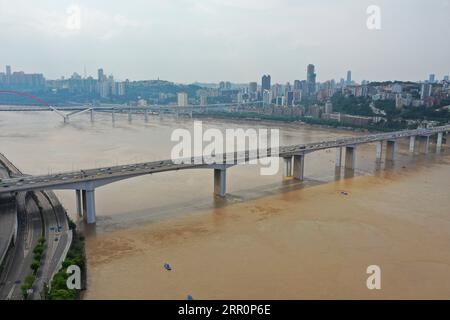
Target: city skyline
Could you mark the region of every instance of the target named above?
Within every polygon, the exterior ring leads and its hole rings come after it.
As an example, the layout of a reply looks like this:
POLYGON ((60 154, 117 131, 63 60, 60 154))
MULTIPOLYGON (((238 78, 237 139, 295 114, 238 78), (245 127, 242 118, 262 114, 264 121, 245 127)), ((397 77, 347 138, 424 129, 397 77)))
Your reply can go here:
MULTIPOLYGON (((63 75, 57 78, 52 78, 46 77, 45 73, 39 71, 31 73, 21 69, 14 69, 10 64, 4 65, 4 70, 0 70, 0 76, 5 76, 9 74, 9 76, 20 75, 36 76, 43 77, 43 80, 53 80, 82 79, 87 79, 91 78, 95 80, 100 80, 105 81, 112 76, 116 80, 118 79, 114 77, 114 72, 105 72, 103 67, 98 67, 94 74, 87 74, 85 71, 83 75, 75 71, 68 75, 63 75)), ((195 83, 220 85, 221 82, 228 82, 237 85, 248 85, 252 83, 255 83, 264 90, 262 83, 266 80, 270 89, 271 84, 295 84, 296 81, 303 80, 311 83, 311 85, 315 85, 317 73, 315 64, 308 64, 304 71, 304 76, 300 76, 294 79, 289 79, 284 82, 272 81, 272 76, 270 73, 262 74, 261 82, 254 81, 258 76, 246 82, 234 82, 226 79, 222 79, 216 82, 209 81, 186 83, 184 84, 195 84, 195 83), (307 77, 311 77, 310 81, 307 77), (311 71, 308 70, 312 67, 311 71)), ((330 81, 342 82, 343 80, 346 84, 370 82, 423 82, 436 83, 440 81, 449 81, 449 73, 442 73, 440 78, 436 73, 429 73, 420 79, 405 79, 401 80, 397 79, 389 79, 373 80, 365 78, 358 82, 353 79, 352 70, 348 69, 343 76, 335 78, 325 79, 321 81, 317 81, 317 83, 324 83, 330 81)), ((160 80, 183 84, 180 82, 173 81, 170 79, 154 79, 150 78, 140 79, 134 79, 127 77, 124 79, 119 79, 120 83, 126 80, 133 81, 160 80)))
POLYGON ((446 41, 450 36, 450 6, 448 0, 416 1, 379 1, 382 22, 380 30, 371 30, 366 27, 368 1, 344 1, 337 3, 326 1, 315 3, 285 1, 245 2, 216 0, 207 3, 194 0, 140 2, 126 8, 113 2, 97 1, 80 1, 76 2, 47 0, 38 4, 25 3, 21 12, 14 9, 16 5, 0 0, 0 39, 5 45, 0 53, 2 64, 13 65, 17 69, 43 73, 52 80, 76 71, 83 76, 85 70, 94 77, 99 66, 111 71, 118 79, 167 79, 179 83, 231 81, 237 83, 247 83, 262 73, 271 74, 273 83, 284 83, 292 79, 303 78, 305 65, 312 62, 317 66, 318 82, 345 77, 347 70, 352 70, 352 78, 358 82, 365 80, 422 80, 424 76, 432 73, 441 78, 450 72, 450 62, 446 57, 450 44, 446 41), (80 14, 79 24, 69 19, 78 9, 80 14), (32 55, 20 54, 32 50, 32 55))

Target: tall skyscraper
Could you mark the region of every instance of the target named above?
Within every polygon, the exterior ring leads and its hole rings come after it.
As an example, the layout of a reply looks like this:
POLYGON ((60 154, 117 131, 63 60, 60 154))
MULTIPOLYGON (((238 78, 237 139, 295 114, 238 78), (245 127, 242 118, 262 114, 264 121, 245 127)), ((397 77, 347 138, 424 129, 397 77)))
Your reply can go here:
POLYGON ((315 67, 313 64, 309 64, 307 67, 307 78, 308 94, 310 95, 315 93, 316 79, 315 67))
POLYGON ((101 68, 99 69, 98 70, 98 81, 100 81, 100 82, 105 80, 105 77, 104 72, 102 68, 101 68))
POLYGON ((348 72, 347 70, 347 79, 346 81, 347 85, 351 85, 352 81, 352 77, 350 69, 348 72))
POLYGON ((264 90, 270 90, 271 86, 271 76, 269 75, 264 75, 262 76, 261 87, 261 92, 264 92, 264 90))
POLYGON ((444 76, 443 80, 448 82, 449 80, 449 75, 445 75, 447 76, 444 76))

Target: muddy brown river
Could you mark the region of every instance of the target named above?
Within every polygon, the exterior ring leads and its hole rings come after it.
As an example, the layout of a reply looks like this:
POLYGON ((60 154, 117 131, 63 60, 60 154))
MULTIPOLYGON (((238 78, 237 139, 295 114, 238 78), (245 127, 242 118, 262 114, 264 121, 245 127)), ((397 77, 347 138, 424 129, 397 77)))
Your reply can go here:
MULTIPOLYGON (((408 151, 408 141, 402 141, 396 164, 375 163, 375 145, 364 145, 358 148, 356 173, 354 177, 343 171, 337 173, 334 166, 335 150, 315 152, 306 156, 304 183, 282 177, 282 167, 276 175, 261 177, 257 164, 229 168, 227 176, 227 198, 221 199, 213 198, 213 170, 199 169, 149 175, 123 181, 96 189, 97 228, 85 228, 88 265, 88 289, 84 295, 84 299, 186 299, 188 293, 196 299, 232 299, 425 298, 450 298, 450 199, 448 195, 450 183, 450 159, 447 148, 437 155, 432 144, 429 155, 411 155, 408 151), (381 269, 381 290, 369 290, 366 285, 368 265, 378 265, 381 269), (172 271, 167 271, 162 267, 165 262, 172 264, 172 271)), ((114 125, 109 114, 96 114, 93 124, 85 114, 65 125, 59 116, 50 112, 19 113, 1 112, 0 117, 0 151, 25 173, 38 174, 169 158, 172 145, 170 135, 175 128, 191 129, 194 120, 152 117, 147 124, 137 115, 130 124, 126 115, 117 115, 114 125)), ((296 124, 209 120, 203 120, 204 128, 279 128, 282 145, 317 141, 357 133, 319 128, 296 124)), ((71 216, 76 220, 74 191, 57 191, 58 195, 71 216)))

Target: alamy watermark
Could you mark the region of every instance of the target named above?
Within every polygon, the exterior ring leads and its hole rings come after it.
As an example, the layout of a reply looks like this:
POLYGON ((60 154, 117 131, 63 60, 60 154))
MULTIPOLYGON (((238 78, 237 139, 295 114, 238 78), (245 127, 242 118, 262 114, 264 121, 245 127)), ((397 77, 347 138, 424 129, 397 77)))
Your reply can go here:
POLYGON ((366 285, 369 290, 373 290, 375 289, 380 290, 381 288, 381 268, 377 265, 371 265, 367 267, 366 272, 366 273, 371 275, 366 279, 366 285))
POLYGON ((366 12, 369 15, 366 22, 366 25, 369 30, 380 30, 381 28, 381 8, 377 5, 371 5, 367 7, 366 12))
POLYGON ((267 129, 263 128, 255 129, 250 128, 246 129, 239 128, 233 129, 226 129, 225 134, 220 130, 216 128, 203 129, 203 125, 201 121, 194 121, 193 129, 193 133, 186 129, 177 128, 173 131, 171 137, 171 141, 178 143, 172 148, 171 155, 171 160, 176 164, 205 164, 214 165, 257 164, 261 165, 260 171, 261 175, 275 175, 279 169, 279 129, 267 129))
POLYGON ((80 290, 81 288, 81 270, 79 266, 75 265, 71 265, 67 268, 66 273, 71 275, 66 279, 66 285, 68 289, 75 289, 80 290))
POLYGON ((80 30, 81 28, 81 8, 76 5, 72 5, 68 7, 66 11, 67 15, 66 24, 66 28, 70 30, 80 30))

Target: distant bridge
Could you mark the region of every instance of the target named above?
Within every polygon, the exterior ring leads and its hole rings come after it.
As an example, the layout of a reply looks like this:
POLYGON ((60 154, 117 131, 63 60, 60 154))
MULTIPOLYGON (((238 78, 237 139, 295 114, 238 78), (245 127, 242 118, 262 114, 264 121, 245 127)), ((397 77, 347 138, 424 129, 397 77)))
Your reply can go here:
MULTIPOLYGON (((96 219, 95 202, 95 189, 108 184, 122 180, 144 175, 169 171, 181 170, 197 168, 208 168, 214 170, 214 194, 224 197, 226 193, 226 168, 253 160, 273 156, 270 148, 261 152, 252 152, 248 150, 242 153, 225 154, 222 162, 213 162, 206 158, 197 159, 191 158, 180 164, 170 160, 165 160, 148 162, 67 172, 51 175, 38 175, 9 179, 3 179, 0 183, 0 193, 37 190, 46 190, 67 189, 76 190, 77 214, 84 215, 88 223, 95 223, 96 219)), ((276 156, 284 159, 284 175, 300 180, 304 179, 304 167, 305 157, 308 153, 333 148, 337 149, 336 167, 341 167, 344 147, 345 149, 344 168, 354 171, 356 163, 356 151, 359 144, 376 143, 376 161, 382 160, 383 145, 386 141, 386 161, 392 161, 396 160, 398 140, 404 138, 409 138, 409 146, 411 153, 416 151, 416 141, 419 140, 419 152, 429 153, 430 136, 436 135, 436 152, 441 150, 444 135, 450 131, 450 125, 438 127, 425 129, 409 130, 352 137, 321 141, 311 143, 280 147, 276 156)))
POLYGON ((161 105, 139 106, 132 106, 121 104, 107 104, 93 105, 95 104, 72 106, 58 107, 54 107, 41 100, 36 100, 37 98, 23 93, 12 91, 6 91, 9 93, 15 93, 32 99, 40 102, 44 106, 32 106, 28 107, 20 106, 0 106, 0 112, 29 112, 52 111, 61 116, 64 122, 68 123, 70 119, 78 115, 89 112, 91 121, 94 121, 94 112, 110 113, 114 122, 116 113, 123 113, 128 114, 128 120, 131 121, 134 114, 143 114, 145 121, 148 121, 148 116, 151 114, 165 115, 163 114, 186 115, 191 117, 195 113, 206 113, 212 110, 226 111, 236 111, 245 106, 261 106, 262 102, 260 101, 236 103, 223 103, 217 104, 195 105, 180 106, 174 105, 161 105))

